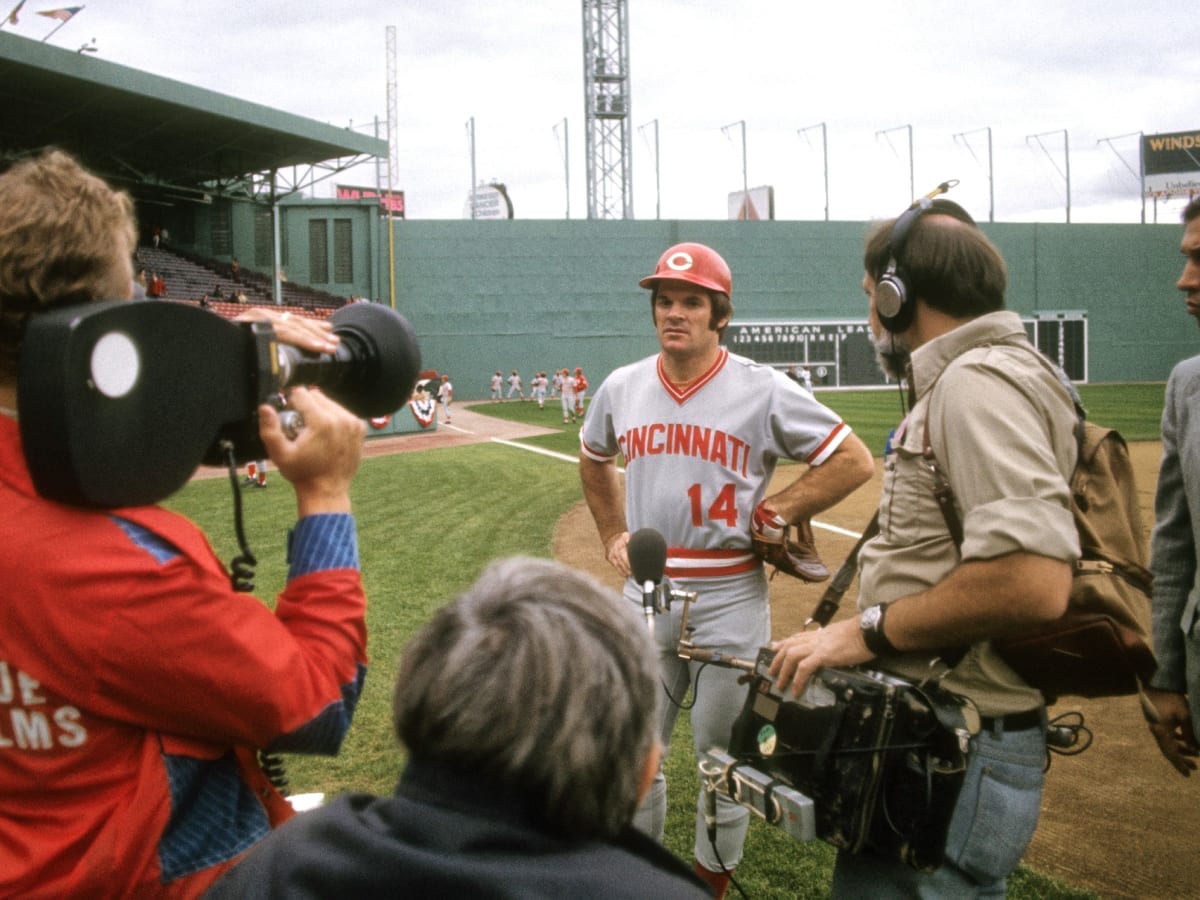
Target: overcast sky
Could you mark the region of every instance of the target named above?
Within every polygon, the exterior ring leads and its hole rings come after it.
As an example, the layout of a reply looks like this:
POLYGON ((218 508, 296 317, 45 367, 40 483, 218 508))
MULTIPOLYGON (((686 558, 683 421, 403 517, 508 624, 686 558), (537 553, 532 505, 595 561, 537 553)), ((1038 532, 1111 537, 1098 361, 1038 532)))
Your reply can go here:
MULTIPOLYGON (((827 137, 830 218, 857 220, 894 215, 910 200, 910 182, 918 195, 947 178, 961 179, 953 196, 981 220, 988 218, 990 168, 996 221, 1065 221, 1069 195, 1073 222, 1137 222, 1140 218, 1137 133, 1200 131, 1200 15, 1185 0, 957 0, 813 2, 782 0, 629 0, 635 217, 682 219, 725 219, 728 193, 749 186, 773 185, 777 219, 821 219, 825 201, 821 122, 827 137)), ((398 178, 411 218, 462 218, 472 173, 466 122, 474 119, 476 175, 507 184, 517 218, 587 217, 581 3, 568 0, 256 0, 252 3, 216 3, 197 0, 92 0, 49 41, 69 50, 94 41, 97 57, 332 124, 372 131, 377 117, 387 134, 387 26, 396 27, 398 178)), ((59 23, 36 14, 56 4, 28 0, 10 33, 40 41, 59 23)), ((1158 221, 1178 221, 1179 202, 1159 204, 1158 221)), ((354 172, 353 183, 374 183, 374 170, 354 172)))

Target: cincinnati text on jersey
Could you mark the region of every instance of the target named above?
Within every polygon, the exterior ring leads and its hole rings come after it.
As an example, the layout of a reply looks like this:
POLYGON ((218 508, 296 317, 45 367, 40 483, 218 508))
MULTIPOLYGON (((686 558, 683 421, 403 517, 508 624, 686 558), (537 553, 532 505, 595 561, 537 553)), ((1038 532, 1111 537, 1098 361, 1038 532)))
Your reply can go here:
POLYGON ((716 464, 747 477, 750 454, 750 443, 716 428, 676 423, 654 423, 631 428, 618 438, 618 444, 627 466, 643 455, 674 455, 695 457, 716 464))

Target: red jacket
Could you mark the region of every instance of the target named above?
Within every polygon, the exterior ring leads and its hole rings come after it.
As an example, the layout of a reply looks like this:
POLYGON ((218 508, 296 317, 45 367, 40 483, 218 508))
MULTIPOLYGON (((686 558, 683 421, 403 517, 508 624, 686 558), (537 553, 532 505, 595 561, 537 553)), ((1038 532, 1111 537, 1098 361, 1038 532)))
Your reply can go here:
POLYGON ((288 812, 254 765, 251 748, 335 754, 349 725, 365 672, 365 599, 358 570, 353 518, 315 515, 296 524, 289 580, 273 611, 253 596, 235 592, 203 534, 185 519, 155 506, 99 512, 60 505, 36 496, 23 458, 16 422, 0 418, 0 897, 195 897, 288 812))

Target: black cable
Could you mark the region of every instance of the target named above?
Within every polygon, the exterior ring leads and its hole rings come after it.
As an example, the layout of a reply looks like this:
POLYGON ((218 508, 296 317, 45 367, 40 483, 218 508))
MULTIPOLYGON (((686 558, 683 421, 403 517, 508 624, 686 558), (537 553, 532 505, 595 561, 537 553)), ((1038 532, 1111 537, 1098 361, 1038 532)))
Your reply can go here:
MULTIPOLYGON (((719 866, 719 871, 726 876, 744 900, 748 900, 748 896, 733 874, 733 870, 727 867, 722 858, 716 840, 717 827, 716 822, 716 788, 715 783, 710 783, 701 786, 706 792, 706 802, 710 797, 714 804, 712 811, 712 823, 707 830, 708 841, 719 866)), ((732 800, 732 782, 730 782, 730 795, 732 800)), ((698 859, 697 866, 701 866, 698 859)), ((709 813, 706 812, 706 820, 709 813)))
POLYGON ((234 498, 234 518, 235 532, 241 552, 231 560, 231 582, 235 591, 248 593, 254 590, 254 576, 257 559, 248 546, 245 535, 241 492, 237 476, 237 466, 232 442, 223 439, 219 447, 224 454, 234 498))
POLYGON ((1051 763, 1051 753, 1067 756, 1077 755, 1087 750, 1093 742, 1093 733, 1084 723, 1083 713, 1077 711, 1068 711, 1057 716, 1048 723, 1046 736, 1047 750, 1044 770, 1048 771, 1051 763))
MULTIPOLYGON (((227 465, 234 501, 234 526, 240 552, 231 561, 231 583, 235 591, 245 593, 253 591, 257 558, 248 545, 245 534, 242 501, 242 494, 238 480, 238 470, 232 442, 223 439, 219 445, 227 465)), ((260 749, 258 753, 259 765, 270 782, 284 798, 289 795, 289 783, 282 755, 260 749)))
POLYGON ((697 701, 699 676, 710 663, 702 662, 696 672, 695 678, 689 683, 689 689, 692 695, 692 700, 689 704, 686 701, 687 692, 685 692, 684 699, 676 700, 666 682, 660 678, 660 682, 669 701, 680 710, 691 710, 697 701))

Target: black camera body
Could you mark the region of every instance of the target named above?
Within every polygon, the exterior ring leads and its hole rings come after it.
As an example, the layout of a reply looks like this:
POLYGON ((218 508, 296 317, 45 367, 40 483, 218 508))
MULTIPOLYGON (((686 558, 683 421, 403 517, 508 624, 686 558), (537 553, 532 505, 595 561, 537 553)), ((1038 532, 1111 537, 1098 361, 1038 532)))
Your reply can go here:
POLYGON ((201 462, 220 463, 228 445, 238 463, 265 456, 257 429, 257 406, 276 398, 290 384, 314 384, 362 418, 394 412, 408 399, 420 368, 419 346, 409 324, 393 310, 376 304, 353 304, 336 311, 330 320, 341 342, 335 354, 311 354, 281 345, 267 322, 234 322, 191 305, 168 302, 107 301, 77 305, 31 317, 22 342, 18 383, 18 413, 24 452, 38 494, 71 505, 102 508, 143 505, 160 501, 184 485, 201 462))
POLYGON ((887 858, 899 859, 922 871, 940 866, 951 815, 963 780, 970 730, 963 712, 965 700, 933 684, 915 685, 881 672, 854 668, 821 668, 798 699, 777 693, 767 670, 774 653, 765 647, 759 654, 744 706, 732 729, 728 751, 738 771, 750 770, 768 783, 789 786, 812 800, 817 838, 854 853, 869 849, 887 858))

